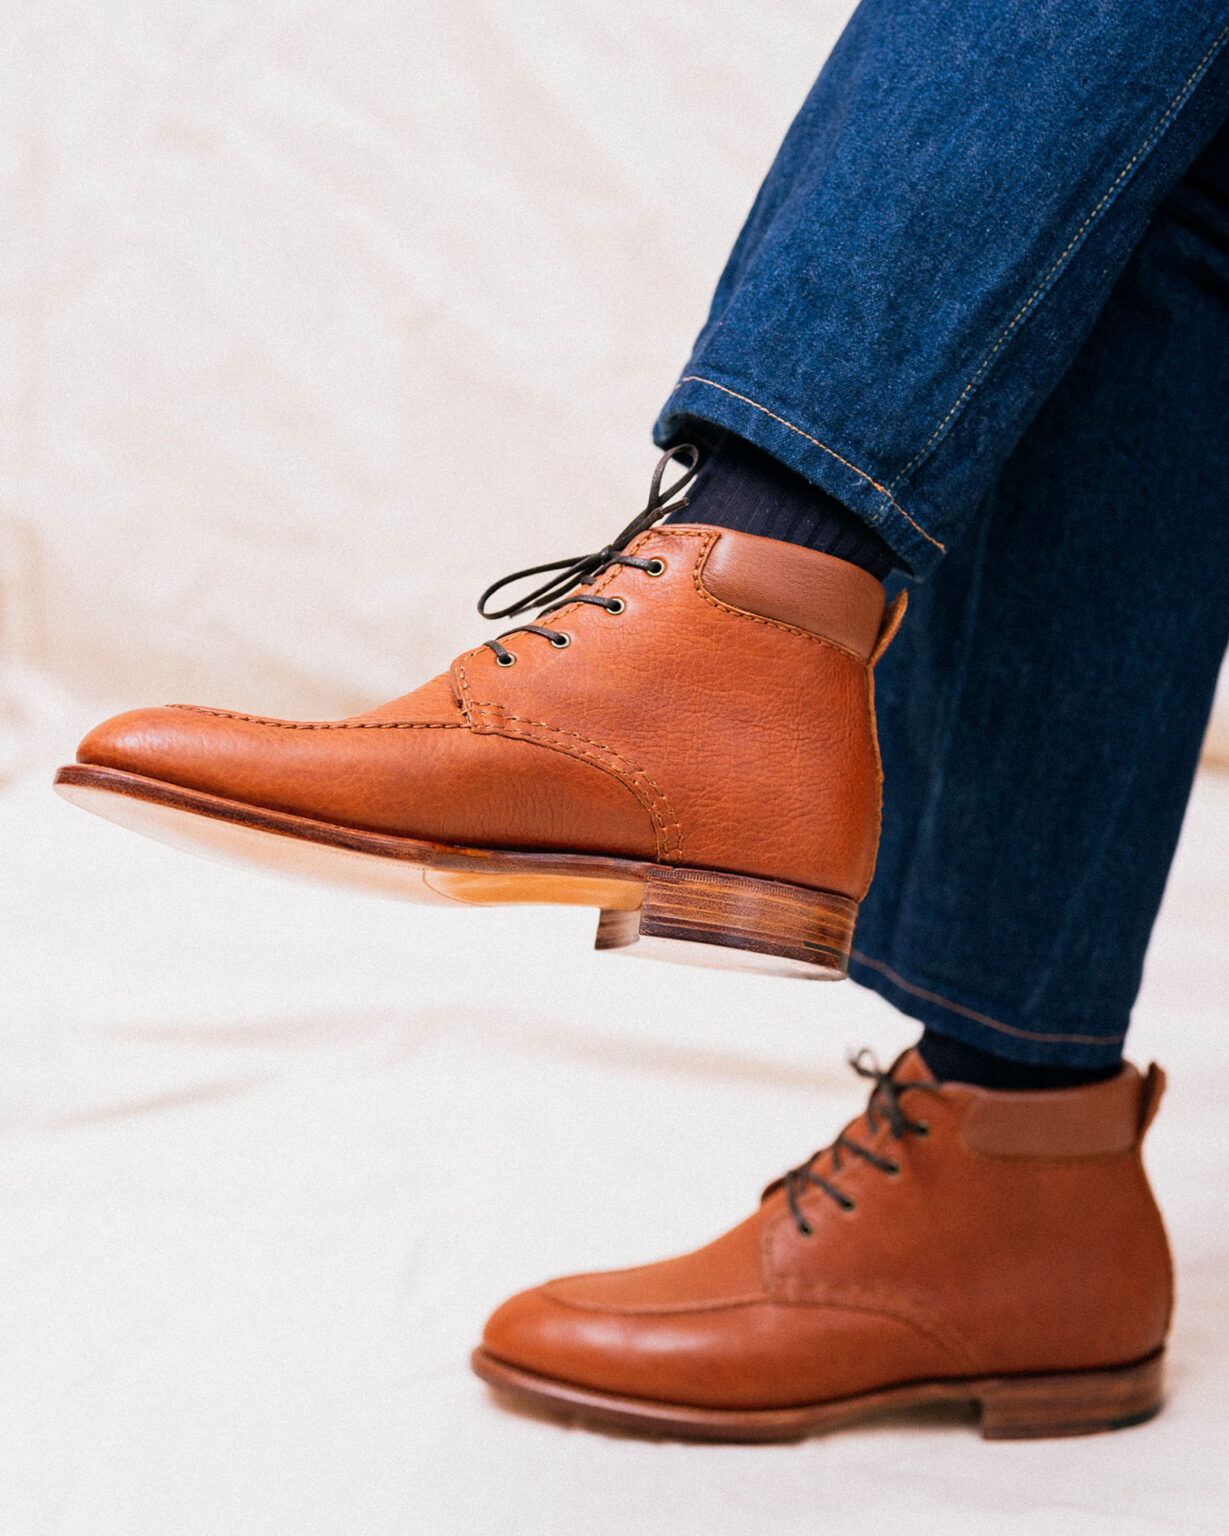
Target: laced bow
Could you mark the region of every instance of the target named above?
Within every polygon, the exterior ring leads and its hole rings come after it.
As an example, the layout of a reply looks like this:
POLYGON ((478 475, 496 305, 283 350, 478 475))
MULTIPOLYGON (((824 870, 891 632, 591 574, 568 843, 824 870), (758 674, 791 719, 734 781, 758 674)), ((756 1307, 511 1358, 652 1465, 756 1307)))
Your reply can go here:
MULTIPOLYGON (((814 1232, 800 1206, 800 1200, 811 1186, 820 1189, 844 1210, 852 1210, 857 1203, 829 1179, 816 1172, 814 1165, 825 1153, 831 1156, 831 1174, 842 1171, 844 1154, 860 1158, 885 1174, 894 1175, 900 1173, 900 1164, 894 1159, 885 1158, 852 1139, 845 1130, 829 1146, 818 1150, 802 1164, 788 1172, 765 1191, 766 1196, 778 1189, 784 1189, 791 1214, 800 1235, 809 1236, 814 1232)), ((893 1139, 898 1141, 909 1135, 926 1136, 930 1128, 926 1122, 910 1120, 901 1106, 901 1097, 909 1091, 936 1092, 941 1085, 932 1081, 900 1081, 896 1075, 906 1052, 886 1069, 881 1069, 870 1052, 862 1049, 848 1064, 861 1077, 873 1083, 864 1117, 870 1136, 876 1135, 881 1124, 887 1126, 893 1139)))
POLYGON ((575 588, 590 583, 609 566, 616 563, 648 565, 622 553, 630 542, 669 513, 683 510, 689 504, 687 498, 674 499, 694 480, 701 463, 701 450, 693 444, 681 444, 663 454, 653 473, 648 499, 644 508, 611 543, 593 554, 568 558, 517 571, 499 579, 486 589, 478 601, 478 611, 483 618, 494 620, 517 616, 543 604, 540 618, 562 605, 575 588), (497 593, 514 583, 547 573, 556 573, 531 592, 498 610, 489 609, 488 604, 497 593), (684 473, 663 489, 661 482, 667 466, 676 459, 685 463, 684 473))

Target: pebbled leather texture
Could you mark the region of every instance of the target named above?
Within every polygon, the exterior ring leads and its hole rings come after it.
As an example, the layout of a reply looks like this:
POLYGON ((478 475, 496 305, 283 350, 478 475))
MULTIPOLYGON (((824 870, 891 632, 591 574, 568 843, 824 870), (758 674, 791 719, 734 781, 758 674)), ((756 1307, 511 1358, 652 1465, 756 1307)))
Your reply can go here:
POLYGON ((282 721, 193 705, 140 710, 116 717, 92 731, 80 745, 78 761, 127 771, 257 806, 367 830, 469 846, 603 853, 779 880, 861 899, 870 881, 878 837, 880 784, 867 658, 886 629, 883 587, 857 567, 790 545, 699 525, 670 525, 639 536, 629 551, 666 564, 660 577, 616 565, 585 590, 625 601, 623 614, 575 602, 552 613, 549 624, 573 638, 565 650, 534 634, 515 633, 504 641, 518 662, 502 668, 486 646, 463 653, 448 674, 368 713, 342 721, 282 721))
POLYGON ((884 609, 884 590, 877 578, 825 553, 761 538, 745 538, 737 542, 720 538, 707 554, 701 575, 704 587, 712 596, 734 607, 822 634, 864 659, 868 659, 879 635, 884 609))
MULTIPOLYGON (((1170 1319, 1172 1284, 1168 1244, 1139 1154, 1146 1098, 1160 1089, 1129 1065, 1111 1083, 1060 1092, 1046 1115, 1056 1143, 1050 1154, 988 1155, 969 1143, 992 1135, 996 1117, 1018 1125, 1012 1095, 956 1085, 903 1097, 904 1112, 929 1124, 929 1135, 894 1139, 885 1123, 872 1135, 863 1116, 849 1128, 852 1139, 901 1168, 894 1176, 848 1154, 837 1172, 826 1152, 814 1167, 856 1203, 849 1211, 815 1188, 799 1200, 813 1236, 800 1235, 780 1185, 770 1187, 757 1214, 695 1254, 638 1269, 568 1277, 511 1298, 488 1321, 483 1347, 501 1361, 574 1386, 696 1407, 739 1409, 799 1406, 915 1380, 1092 1369, 1134 1362, 1162 1345, 1170 1319), (1135 1131, 1125 1147, 1119 1134, 1125 1124, 1135 1131)), ((930 1080, 915 1051, 902 1062, 899 1078, 930 1080)))

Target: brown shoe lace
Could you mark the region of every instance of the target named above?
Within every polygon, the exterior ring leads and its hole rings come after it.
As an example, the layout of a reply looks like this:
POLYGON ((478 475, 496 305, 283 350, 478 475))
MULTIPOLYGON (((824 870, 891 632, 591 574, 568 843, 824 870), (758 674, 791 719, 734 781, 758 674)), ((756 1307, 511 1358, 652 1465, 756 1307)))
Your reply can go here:
MULTIPOLYGON (((683 510, 690 503, 678 494, 696 477, 701 461, 701 450, 693 444, 681 444, 663 454, 654 471, 646 506, 611 543, 593 554, 553 562, 513 572, 490 585, 478 600, 478 612, 486 619, 512 618, 543 603, 537 619, 573 602, 598 606, 614 616, 625 611, 624 599, 573 592, 576 587, 588 585, 613 565, 636 568, 656 577, 665 571, 664 561, 625 554, 626 546, 667 514, 683 510), (516 582, 546 573, 556 573, 534 590, 500 610, 488 610, 488 604, 496 593, 516 582), (661 483, 667 465, 677 458, 685 464, 684 473, 663 490, 661 483)), ((568 647, 572 638, 564 632, 539 623, 522 624, 483 644, 493 651, 499 666, 513 666, 517 657, 499 642, 513 634, 530 633, 542 636, 559 649, 568 647)))
MULTIPOLYGON (((815 1171, 814 1165, 821 1156, 831 1153, 831 1173, 841 1172, 843 1153, 860 1158, 887 1175, 900 1173, 899 1161, 883 1157, 853 1140, 846 1129, 830 1145, 815 1152, 803 1164, 789 1171, 765 1191, 766 1196, 783 1187, 796 1227, 802 1236, 811 1236, 814 1230, 807 1221, 799 1202, 810 1186, 820 1189, 846 1211, 854 1210, 856 1202, 832 1182, 815 1171)), ((869 1051, 863 1049, 848 1063, 858 1075, 873 1082, 865 1115, 869 1135, 875 1136, 881 1124, 886 1124, 894 1140, 901 1140, 908 1135, 923 1137, 929 1133, 928 1122, 910 1120, 899 1101, 909 1091, 935 1092, 941 1085, 932 1081, 900 1081, 895 1075, 908 1052, 903 1053, 886 1069, 881 1069, 869 1051)))

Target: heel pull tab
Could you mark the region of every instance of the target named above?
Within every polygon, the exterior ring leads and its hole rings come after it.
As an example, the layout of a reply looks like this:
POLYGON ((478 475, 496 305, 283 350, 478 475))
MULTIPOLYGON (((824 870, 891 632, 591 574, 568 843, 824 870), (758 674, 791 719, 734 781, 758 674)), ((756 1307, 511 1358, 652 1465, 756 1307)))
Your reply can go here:
POLYGON ((1167 1079, 1164 1070, 1154 1062, 1149 1065, 1141 1085, 1137 1141, 1142 1141, 1156 1114, 1165 1090, 1167 1079))
POLYGON ((868 667, 873 669, 894 638, 903 620, 907 608, 908 598, 907 591, 902 590, 893 600, 886 610, 875 646, 868 659, 868 667))

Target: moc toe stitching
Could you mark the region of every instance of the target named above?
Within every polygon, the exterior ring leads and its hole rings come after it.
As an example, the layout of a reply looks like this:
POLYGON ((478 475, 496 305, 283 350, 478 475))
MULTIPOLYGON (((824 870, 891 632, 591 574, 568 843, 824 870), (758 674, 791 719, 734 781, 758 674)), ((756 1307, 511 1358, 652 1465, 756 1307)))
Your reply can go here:
MULTIPOLYGON (((663 862, 681 860, 684 836, 681 822, 661 787, 647 772, 604 743, 542 722, 500 712, 500 720, 527 726, 525 730, 503 730, 496 726, 495 731, 512 739, 524 740, 593 763, 619 780, 636 796, 650 816, 658 836, 658 858, 663 862), (570 745, 571 740, 596 748, 598 752, 589 752, 570 745), (544 740, 541 732, 566 739, 560 742, 544 740), (649 786, 652 793, 641 788, 642 784, 649 786), (671 833, 675 844, 671 848, 671 833)), ((496 705, 476 705, 477 709, 500 708, 496 705)))
POLYGON ((584 851, 566 837, 569 807, 584 806, 587 817, 601 816, 609 830, 594 837, 600 848, 630 859, 657 856, 670 833, 641 788, 596 755, 526 734, 474 733, 464 721, 361 718, 339 721, 287 721, 206 707, 175 705, 128 712, 100 724, 83 740, 76 756, 82 765, 117 770, 257 809, 304 817, 334 826, 476 847, 534 847, 536 839, 520 829, 527 820, 540 827, 545 844, 584 851), (390 748, 353 763, 340 743, 358 731, 378 732, 429 732, 443 753, 405 758, 390 748), (528 749, 547 751, 562 767, 547 772, 515 757, 528 749), (500 784, 502 793, 488 807, 465 788, 491 780, 500 784), (442 800, 453 808, 452 825, 432 825, 439 812, 422 809, 442 800), (585 788, 592 772, 610 789, 585 788), (307 740, 319 741, 319 750, 306 751, 307 740))
POLYGON ((236 721, 269 728, 304 731, 384 730, 429 729, 462 730, 468 728, 464 721, 408 721, 388 720, 292 721, 192 705, 176 704, 165 706, 167 710, 236 721))

